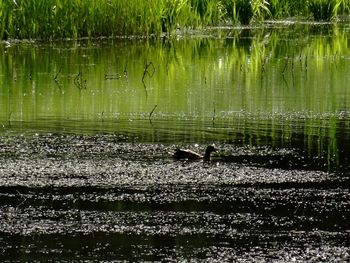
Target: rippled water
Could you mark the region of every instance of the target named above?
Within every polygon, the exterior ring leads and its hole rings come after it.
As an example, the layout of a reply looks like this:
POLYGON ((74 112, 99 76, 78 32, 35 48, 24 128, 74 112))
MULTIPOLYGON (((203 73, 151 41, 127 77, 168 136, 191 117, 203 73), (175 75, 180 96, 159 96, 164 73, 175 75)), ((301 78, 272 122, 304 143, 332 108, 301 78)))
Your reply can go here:
MULTIPOLYGON (((349 260, 350 215, 349 210, 350 204, 349 177, 320 170, 286 169, 277 162, 288 156, 294 156, 294 162, 304 159, 298 153, 288 150, 274 150, 266 147, 252 148, 223 145, 217 147, 227 154, 225 159, 218 152, 210 163, 181 161, 174 161, 169 153, 175 149, 176 145, 164 144, 130 143, 113 135, 82 136, 68 135, 34 135, 2 138, 0 169, 0 233, 1 258, 6 262, 49 259, 71 261, 94 260, 104 261, 117 260, 158 260, 175 261, 191 259, 210 262, 235 261, 313 261, 324 262, 349 260), (228 151, 237 155, 261 156, 268 154, 276 157, 274 163, 248 163, 239 159, 233 160, 227 157, 228 151)), ((199 150, 203 150, 205 145, 198 145, 199 150)))
POLYGON ((194 35, 175 39, 102 39, 89 41, 40 43, 35 42, 0 44, 0 258, 2 262, 54 261, 73 262, 98 261, 287 262, 350 262, 350 193, 349 189, 350 115, 348 89, 350 52, 348 48, 349 30, 346 26, 316 25, 286 26, 282 24, 272 28, 250 29, 217 29, 206 32, 207 36, 194 35), (213 143, 219 148, 210 162, 174 161, 171 154, 179 147, 204 152, 207 145, 213 143))

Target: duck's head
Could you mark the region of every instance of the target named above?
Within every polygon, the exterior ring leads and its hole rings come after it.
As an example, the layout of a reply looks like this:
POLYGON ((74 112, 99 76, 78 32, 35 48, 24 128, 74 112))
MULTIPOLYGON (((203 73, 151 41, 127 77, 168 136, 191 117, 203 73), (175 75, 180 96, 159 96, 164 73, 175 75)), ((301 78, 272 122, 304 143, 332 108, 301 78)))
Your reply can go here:
POLYGON ((206 153, 216 152, 217 150, 217 149, 214 144, 210 145, 209 145, 206 150, 206 153))
POLYGON ((206 150, 204 157, 204 160, 210 160, 210 156, 212 152, 216 152, 217 151, 217 147, 216 149, 215 145, 209 145, 206 150))

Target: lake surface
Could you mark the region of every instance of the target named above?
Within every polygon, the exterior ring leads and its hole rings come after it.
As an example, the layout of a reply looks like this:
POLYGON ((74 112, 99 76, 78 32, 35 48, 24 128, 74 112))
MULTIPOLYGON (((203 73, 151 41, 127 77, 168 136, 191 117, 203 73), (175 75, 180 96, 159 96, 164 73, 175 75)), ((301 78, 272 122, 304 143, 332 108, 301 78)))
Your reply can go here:
POLYGON ((281 25, 255 29, 212 29, 172 39, 101 39, 89 41, 63 41, 48 43, 31 42, 0 45, 0 254, 3 262, 52 261, 179 261, 230 262, 235 261, 256 262, 342 262, 350 260, 350 187, 349 167, 350 141, 350 94, 348 88, 350 77, 350 28, 325 25, 281 25), (173 161, 171 154, 177 148, 188 148, 201 152, 212 142, 219 148, 210 162, 173 161))

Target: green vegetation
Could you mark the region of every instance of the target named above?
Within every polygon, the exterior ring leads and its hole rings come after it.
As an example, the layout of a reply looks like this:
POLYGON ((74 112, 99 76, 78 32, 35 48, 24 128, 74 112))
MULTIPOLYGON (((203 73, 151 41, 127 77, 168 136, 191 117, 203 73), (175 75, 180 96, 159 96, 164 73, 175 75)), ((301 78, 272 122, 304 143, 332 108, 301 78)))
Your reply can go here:
POLYGON ((45 39, 90 37, 124 35, 147 35, 154 34, 158 35, 164 32, 170 33, 177 29, 194 28, 219 25, 236 24, 249 24, 253 22, 259 22, 265 19, 280 19, 295 16, 310 18, 312 17, 316 20, 330 20, 336 16, 348 13, 350 6, 350 0, 311 0, 307 1, 297 0, 151 0, 147 1, 141 0, 55 0, 48 1, 43 0, 0 0, 0 40, 9 38, 24 39, 34 38, 45 39))

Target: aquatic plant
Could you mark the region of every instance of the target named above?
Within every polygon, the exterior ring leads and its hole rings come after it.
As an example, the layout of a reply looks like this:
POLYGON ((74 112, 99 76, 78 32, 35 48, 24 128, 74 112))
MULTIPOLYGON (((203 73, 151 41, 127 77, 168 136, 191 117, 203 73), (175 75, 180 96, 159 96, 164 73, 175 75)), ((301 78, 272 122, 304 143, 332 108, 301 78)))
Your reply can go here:
POLYGON ((273 18, 281 19, 296 16, 308 16, 308 10, 304 0, 296 0, 292 1, 286 0, 269 0, 269 10, 273 18))
POLYGON ((348 0, 310 0, 308 6, 309 10, 313 16, 315 20, 323 20, 328 21, 337 16, 341 14, 348 14, 350 10, 350 1, 348 0))
POLYGON ((309 1, 309 9, 315 20, 330 20, 333 16, 336 2, 333 0, 313 0, 309 1))
POLYGON ((245 25, 249 24, 253 17, 253 11, 251 3, 249 0, 228 0, 226 1, 225 2, 225 6, 229 15, 234 22, 239 22, 244 25, 245 25))
POLYGON ((350 1, 348 0, 335 0, 335 3, 333 11, 334 16, 338 16, 336 15, 341 14, 345 13, 348 14, 350 11, 350 1))
POLYGON ((251 4, 254 18, 258 20, 261 20, 265 18, 265 15, 270 15, 270 12, 268 6, 269 6, 269 2, 266 0, 251 0, 250 2, 251 4))
POLYGON ((301 0, 212 0, 152 0, 148 1, 138 0, 89 0, 53 0, 49 1, 41 0, 0 0, 0 39, 15 38, 21 39, 28 38, 45 39, 70 38, 124 35, 160 35, 165 32, 171 33, 178 29, 194 28, 236 23, 247 25, 253 22, 258 22, 268 18, 283 18, 291 16, 312 16, 317 20, 329 20, 335 16, 349 13, 350 7, 350 0, 311 0, 306 2, 301 0))

